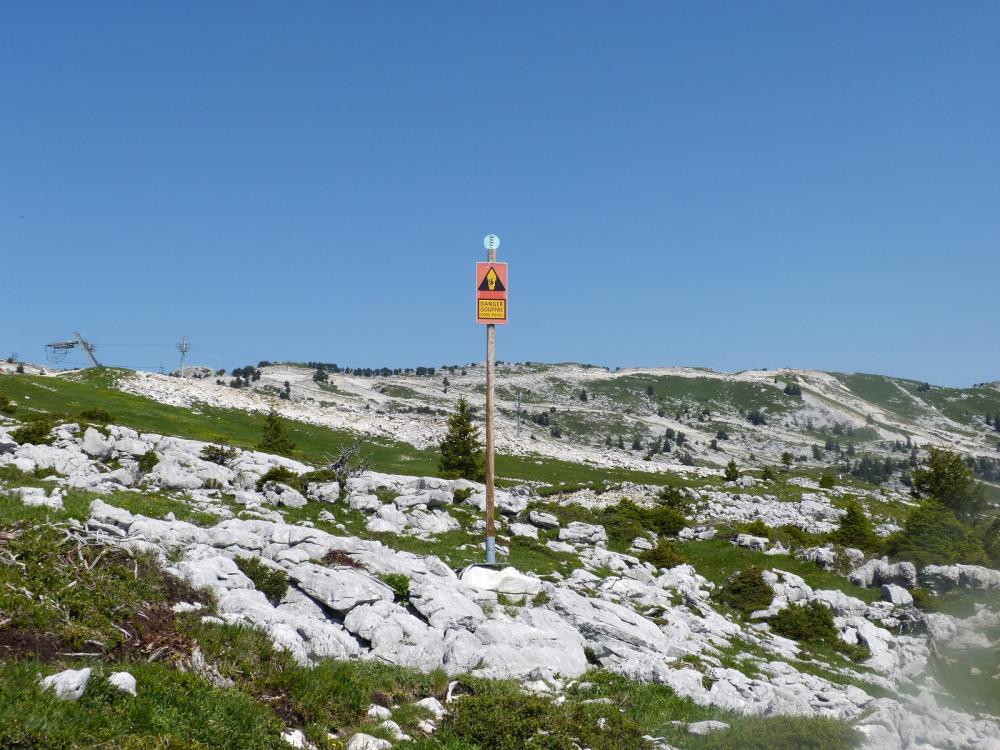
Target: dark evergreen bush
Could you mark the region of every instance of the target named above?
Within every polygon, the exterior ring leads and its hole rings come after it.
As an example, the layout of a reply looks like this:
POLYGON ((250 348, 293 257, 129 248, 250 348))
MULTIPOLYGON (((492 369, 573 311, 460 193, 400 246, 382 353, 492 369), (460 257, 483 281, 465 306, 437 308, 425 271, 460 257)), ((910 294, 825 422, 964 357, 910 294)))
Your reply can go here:
POLYGON ((763 580, 762 571, 759 567, 752 566, 734 574, 722 584, 718 594, 719 600, 731 608, 747 616, 758 610, 767 609, 770 605, 774 598, 774 593, 770 586, 763 580))

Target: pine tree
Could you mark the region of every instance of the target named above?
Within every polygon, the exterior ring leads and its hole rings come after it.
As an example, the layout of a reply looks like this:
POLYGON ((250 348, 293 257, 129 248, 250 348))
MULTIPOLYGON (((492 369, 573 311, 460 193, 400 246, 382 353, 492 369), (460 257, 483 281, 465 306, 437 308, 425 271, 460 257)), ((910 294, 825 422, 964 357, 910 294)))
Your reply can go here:
POLYGON ((272 408, 265 418, 264 429, 262 439, 257 447, 260 451, 281 455, 290 455, 296 447, 285 435, 278 413, 272 408))
POLYGON ((618 438, 617 447, 620 449, 624 449, 624 443, 622 435, 619 435, 618 438))
POLYGON ((727 481, 736 481, 740 476, 740 472, 734 459, 731 459, 725 468, 724 477, 727 481))
POLYGON ((477 431, 472 422, 471 411, 468 402, 463 398, 459 399, 457 412, 449 417, 447 434, 440 444, 439 472, 446 478, 463 478, 475 481, 484 481, 485 475, 482 450, 479 443, 477 431))

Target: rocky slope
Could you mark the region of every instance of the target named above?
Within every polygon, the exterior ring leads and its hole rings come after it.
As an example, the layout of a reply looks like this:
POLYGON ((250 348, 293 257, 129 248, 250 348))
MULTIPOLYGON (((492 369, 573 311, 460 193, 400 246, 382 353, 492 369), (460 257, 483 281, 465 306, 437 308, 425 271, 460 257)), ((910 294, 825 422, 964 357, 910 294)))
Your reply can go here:
MULTIPOLYGON (((915 566, 865 559, 861 552, 828 546, 791 548, 766 536, 731 532, 732 524, 759 521, 769 530, 793 525, 806 533, 823 533, 837 526, 842 488, 823 490, 806 477, 791 481, 777 494, 752 478, 725 485, 715 480, 685 488, 688 523, 677 536, 692 548, 750 550, 764 556, 773 597, 768 607, 743 619, 712 596, 718 587, 690 563, 658 567, 642 558, 659 540, 654 532, 640 533, 622 548, 601 523, 571 519, 583 509, 614 508, 624 494, 641 507, 655 506, 659 487, 636 485, 543 498, 528 486, 500 492, 501 553, 518 565, 494 570, 465 564, 480 557, 482 487, 471 482, 364 472, 341 485, 325 478, 299 486, 290 478, 267 481, 265 474, 280 467, 293 478, 313 469, 295 460, 239 449, 219 460, 204 460, 206 443, 111 426, 101 429, 68 423, 54 428, 52 445, 19 444, 9 428, 0 428, 0 469, 7 466, 0 504, 60 509, 71 492, 93 493, 85 518, 70 524, 91 543, 154 553, 163 568, 215 596, 216 612, 207 617, 258 628, 303 665, 327 659, 360 659, 490 678, 516 678, 527 691, 559 697, 597 667, 640 682, 660 683, 698 704, 740 714, 828 716, 847 720, 860 730, 868 748, 1000 747, 996 714, 954 708, 929 669, 934 658, 982 647, 984 634, 1000 628, 1000 613, 980 605, 970 617, 925 613, 913 606, 911 589, 1000 591, 1000 572, 972 566, 915 566), (864 648, 861 662, 806 652, 800 643, 773 633, 767 622, 781 610, 811 602, 831 609, 840 641, 864 648), (286 574, 289 585, 276 600, 268 597, 237 563, 248 558, 286 574), (185 511, 155 517, 125 508, 150 497, 167 497, 185 511)), ((139 376, 122 385, 165 398, 260 399, 256 394, 209 385, 204 391, 176 379, 139 376)), ((893 529, 891 517, 878 514, 893 493, 870 491, 867 504, 884 534, 893 529)), ((303 747, 306 740, 291 726, 288 741, 303 747)), ((70 698, 82 677, 66 675, 70 698)), ((293 401, 289 409, 333 409, 293 401)), ((354 739, 351 747, 387 747, 354 739)), ((378 402, 374 392, 357 394, 362 401, 378 402)), ((345 425, 359 412, 343 411, 345 425)))
MULTIPOLYGON (((1000 414, 1000 392, 988 386, 960 389, 929 387, 915 381, 880 376, 783 369, 723 373, 697 368, 648 368, 615 370, 589 366, 503 363, 497 369, 498 450, 514 455, 539 455, 599 465, 699 473, 680 459, 686 454, 700 464, 720 467, 733 457, 744 466, 776 465, 787 450, 803 465, 823 466, 842 460, 849 449, 882 457, 898 454, 900 443, 938 446, 991 459, 1000 459, 1000 433, 984 418, 1000 414), (649 453, 652 447, 667 438, 672 450, 649 453), (521 397, 521 424, 518 430, 517 394, 521 397), (755 413, 763 417, 763 424, 750 422, 755 413), (687 438, 681 445, 674 436, 680 431, 687 438), (631 450, 636 437, 643 447, 631 450), (817 459, 813 445, 824 449, 817 459)), ((443 417, 462 396, 479 407, 484 403, 483 365, 471 364, 437 370, 433 376, 326 373, 326 383, 314 381, 315 368, 295 365, 272 365, 261 368, 259 378, 240 389, 230 387, 232 376, 187 379, 144 373, 120 380, 120 388, 170 404, 189 406, 194 403, 240 409, 263 410, 274 404, 289 418, 404 441, 419 447, 431 446, 438 438, 443 417), (287 388, 288 400, 274 398, 287 388)))

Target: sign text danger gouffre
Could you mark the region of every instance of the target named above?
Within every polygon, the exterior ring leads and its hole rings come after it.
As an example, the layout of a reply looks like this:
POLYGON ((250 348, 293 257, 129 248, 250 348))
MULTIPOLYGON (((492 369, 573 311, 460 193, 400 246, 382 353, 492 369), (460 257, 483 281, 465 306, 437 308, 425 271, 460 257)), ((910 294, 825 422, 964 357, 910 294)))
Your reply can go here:
POLYGON ((507 302, 508 288, 508 276, 507 263, 491 262, 478 262, 476 268, 477 323, 484 324, 506 324, 508 320, 507 302))

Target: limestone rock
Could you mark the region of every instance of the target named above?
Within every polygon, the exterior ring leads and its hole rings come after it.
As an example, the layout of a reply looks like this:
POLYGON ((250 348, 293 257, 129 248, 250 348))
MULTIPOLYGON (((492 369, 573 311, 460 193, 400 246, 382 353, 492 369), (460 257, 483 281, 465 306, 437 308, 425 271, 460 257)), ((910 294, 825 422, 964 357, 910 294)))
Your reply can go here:
POLYGON ((730 725, 724 722, 713 720, 707 720, 703 721, 697 722, 688 725, 688 733, 693 735, 704 736, 710 734, 711 732, 730 729, 730 725))
POLYGON ((543 583, 540 579, 523 574, 512 567, 508 567, 501 570, 480 566, 470 566, 462 574, 461 578, 462 582, 475 588, 488 590, 509 595, 533 596, 541 591, 543 587, 543 583))
POLYGON ((262 489, 264 498, 267 503, 273 505, 295 508, 299 508, 305 506, 307 502, 306 498, 295 489, 284 483, 269 481, 264 484, 262 489))
POLYGON ((904 562, 890 564, 886 558, 870 560, 849 574, 849 579, 857 585, 864 587, 870 587, 888 583, 894 583, 908 589, 914 588, 917 583, 916 568, 911 562, 904 562))
POLYGON ((81 446, 84 453, 94 458, 101 459, 107 459, 111 454, 113 449, 114 443, 92 427, 88 427, 84 434, 81 446))
POLYGON ((570 522, 567 527, 559 529, 559 541, 586 544, 606 544, 608 540, 607 534, 603 526, 578 522, 570 522))
POLYGON ((882 584, 881 591, 883 600, 897 606, 911 606, 913 603, 913 598, 909 591, 895 584, 882 584))
POLYGON ((532 524, 516 523, 511 523, 509 529, 511 536, 529 538, 538 540, 538 527, 532 524))
POLYGON ((337 502, 339 498, 341 489, 339 482, 333 481, 334 482, 308 483, 306 495, 310 498, 322 502, 333 503, 337 502))
POLYGON ((346 750, 391 750, 392 743, 386 740, 362 733, 357 733, 351 738, 346 747, 346 750))
POLYGON ((108 678, 108 683, 120 691, 136 697, 137 691, 136 692, 137 684, 134 676, 127 672, 113 672, 108 678))
POLYGON ((731 542, 736 546, 742 547, 757 551, 761 551, 766 548, 770 540, 766 537, 760 537, 747 534, 738 534, 731 542))
POLYGON ((558 519, 554 514, 543 512, 533 510, 529 514, 529 519, 531 523, 540 528, 545 529, 552 529, 559 528, 560 524, 558 519))
POLYGON ((86 668, 79 670, 69 669, 44 678, 39 682, 42 690, 52 690, 57 698, 64 700, 78 700, 83 696, 91 676, 91 668, 86 668))
POLYGON ((311 563, 304 563, 291 568, 288 572, 289 576, 306 594, 337 613, 346 613, 358 605, 383 601, 393 602, 394 594, 390 587, 363 571, 353 568, 328 568, 311 563))

